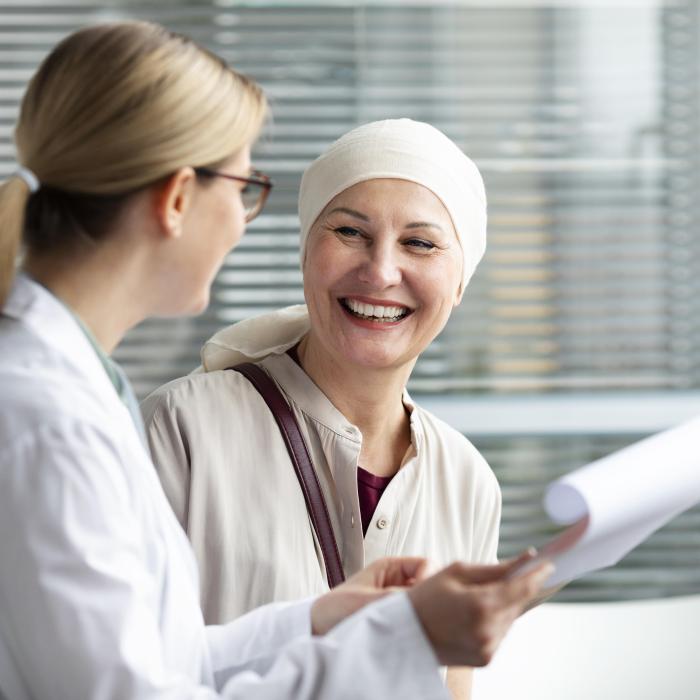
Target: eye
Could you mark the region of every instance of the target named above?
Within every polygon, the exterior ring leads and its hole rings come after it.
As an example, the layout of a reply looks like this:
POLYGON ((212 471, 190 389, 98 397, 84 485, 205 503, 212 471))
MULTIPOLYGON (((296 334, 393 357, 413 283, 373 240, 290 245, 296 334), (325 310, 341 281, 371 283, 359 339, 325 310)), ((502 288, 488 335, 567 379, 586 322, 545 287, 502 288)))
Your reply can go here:
POLYGON ((406 245, 422 250, 431 250, 437 247, 436 245, 429 241, 424 239, 412 238, 405 241, 406 245))
POLYGON ((342 226, 334 229, 334 231, 344 237, 353 238, 362 235, 361 231, 355 228, 347 226, 342 226))

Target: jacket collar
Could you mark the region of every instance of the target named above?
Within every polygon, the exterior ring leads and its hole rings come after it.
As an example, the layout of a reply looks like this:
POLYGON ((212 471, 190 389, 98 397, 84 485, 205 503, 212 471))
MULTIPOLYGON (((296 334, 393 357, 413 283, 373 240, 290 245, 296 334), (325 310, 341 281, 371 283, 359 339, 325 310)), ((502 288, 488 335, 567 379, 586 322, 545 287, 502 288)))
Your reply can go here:
MULTIPOLYGON (((344 438, 361 445, 362 436, 360 432, 332 403, 304 371, 287 353, 277 355, 270 355, 259 363, 278 384, 282 390, 298 407, 304 413, 344 438)), ((402 401, 410 413, 411 442, 416 452, 420 451, 423 432, 420 417, 420 411, 409 396, 408 392, 404 390, 402 401)))
POLYGON ((2 315, 18 321, 24 325, 66 363, 78 375, 82 376, 97 390, 117 395, 95 351, 74 316, 50 291, 30 278, 26 273, 20 272, 15 279, 9 295, 2 310, 2 315))

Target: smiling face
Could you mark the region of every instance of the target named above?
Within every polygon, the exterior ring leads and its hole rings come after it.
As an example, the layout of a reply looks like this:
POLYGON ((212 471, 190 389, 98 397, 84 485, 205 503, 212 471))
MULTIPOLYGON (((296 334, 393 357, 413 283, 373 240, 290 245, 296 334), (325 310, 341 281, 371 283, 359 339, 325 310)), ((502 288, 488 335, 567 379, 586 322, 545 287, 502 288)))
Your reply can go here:
POLYGON ((373 179, 350 187, 330 201, 309 231, 304 266, 304 290, 311 321, 310 344, 337 363, 379 368, 411 367, 418 356, 444 327, 453 308, 461 300, 462 253, 450 216, 441 201, 427 188, 409 181, 394 179, 373 179))

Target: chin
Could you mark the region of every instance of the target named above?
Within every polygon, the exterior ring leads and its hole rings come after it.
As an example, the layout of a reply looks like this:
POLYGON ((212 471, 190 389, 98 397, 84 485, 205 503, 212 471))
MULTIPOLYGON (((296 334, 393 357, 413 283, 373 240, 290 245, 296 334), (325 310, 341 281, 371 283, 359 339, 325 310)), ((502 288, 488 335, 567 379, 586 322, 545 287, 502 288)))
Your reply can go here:
POLYGON ((162 315, 175 318, 179 317, 196 316, 205 311, 209 304, 210 297, 208 291, 206 293, 195 297, 189 297, 185 299, 178 300, 173 304, 171 299, 170 303, 163 312, 162 315))
POLYGON ((357 343, 350 349, 343 348, 340 353, 348 364, 374 370, 391 369, 398 369, 413 361, 414 358, 407 358, 397 354, 395 348, 385 347, 363 347, 361 343, 357 343))
POLYGON ((202 313, 206 310, 209 305, 210 299, 210 295, 208 289, 207 292, 197 299, 190 309, 185 313, 188 315, 198 315, 202 313))

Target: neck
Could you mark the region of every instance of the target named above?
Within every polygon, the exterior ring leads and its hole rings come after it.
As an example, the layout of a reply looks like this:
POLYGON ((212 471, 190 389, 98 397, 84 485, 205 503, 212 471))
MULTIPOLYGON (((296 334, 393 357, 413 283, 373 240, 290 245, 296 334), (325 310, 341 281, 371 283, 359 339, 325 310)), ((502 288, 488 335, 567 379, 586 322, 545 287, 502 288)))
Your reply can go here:
POLYGON ((148 315, 143 292, 138 283, 140 278, 138 261, 132 256, 113 255, 108 246, 102 246, 78 261, 49 259, 45 256, 28 256, 23 266, 30 276, 49 290, 77 315, 94 336, 99 345, 107 354, 111 354, 128 330, 148 315))
POLYGON ((298 351, 302 366, 307 374, 340 412, 361 431, 363 437, 359 464, 369 471, 379 475, 393 475, 399 468, 403 457, 410 444, 410 419, 401 399, 413 365, 395 368, 372 368, 346 364, 329 355, 320 345, 311 332, 301 341, 298 351))

